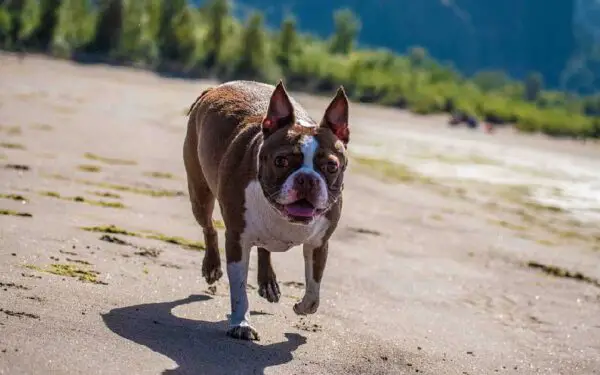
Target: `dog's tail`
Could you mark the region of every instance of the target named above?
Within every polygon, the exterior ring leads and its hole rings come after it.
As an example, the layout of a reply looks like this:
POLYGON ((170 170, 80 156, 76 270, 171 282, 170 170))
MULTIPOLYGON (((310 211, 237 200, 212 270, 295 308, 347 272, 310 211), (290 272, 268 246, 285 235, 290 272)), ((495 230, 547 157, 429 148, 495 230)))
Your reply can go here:
POLYGON ((194 109, 199 103, 202 98, 210 91, 214 88, 211 87, 206 89, 196 98, 196 99, 190 107, 187 113, 187 116, 191 116, 190 115, 194 109))

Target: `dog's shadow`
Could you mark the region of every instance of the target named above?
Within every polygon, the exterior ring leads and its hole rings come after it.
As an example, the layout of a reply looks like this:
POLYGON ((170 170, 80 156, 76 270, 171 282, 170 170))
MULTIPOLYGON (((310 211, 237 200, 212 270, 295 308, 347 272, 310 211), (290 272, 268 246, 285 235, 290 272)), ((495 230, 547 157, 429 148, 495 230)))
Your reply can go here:
POLYGON ((200 321, 177 317, 170 311, 178 306, 195 302, 211 300, 211 296, 201 295, 192 295, 187 298, 170 302, 145 304, 113 309, 102 316, 105 325, 112 331, 120 336, 151 349, 168 357, 177 363, 178 368, 162 371, 163 375, 204 374, 264 374, 265 368, 286 363, 292 360, 292 352, 306 342, 306 338, 298 334, 286 333, 287 341, 267 345, 232 339, 226 336, 227 321, 216 322, 200 321))

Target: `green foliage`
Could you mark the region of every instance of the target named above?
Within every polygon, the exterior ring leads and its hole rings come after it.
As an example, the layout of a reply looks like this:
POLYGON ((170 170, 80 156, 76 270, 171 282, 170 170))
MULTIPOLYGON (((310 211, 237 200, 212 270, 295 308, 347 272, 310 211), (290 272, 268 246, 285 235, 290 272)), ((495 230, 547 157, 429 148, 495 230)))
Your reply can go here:
POLYGON ((537 73, 530 73, 525 80, 525 100, 530 101, 536 101, 540 94, 543 87, 543 78, 541 74, 537 73))
POLYGON ((292 59, 300 50, 299 40, 296 28, 296 22, 293 16, 288 16, 283 20, 279 34, 277 37, 277 44, 276 59, 278 64, 286 71, 289 67, 292 59))
POLYGON ((209 22, 206 43, 206 60, 205 62, 208 68, 214 68, 217 63, 222 59, 222 56, 227 37, 226 33, 230 27, 228 24, 229 22, 229 16, 231 9, 231 3, 227 0, 209 0, 204 10, 206 14, 206 18, 209 22))
POLYGON ((265 30, 263 23, 263 17, 261 13, 253 12, 250 16, 240 38, 241 42, 239 48, 239 57, 233 75, 242 79, 250 79, 262 81, 271 81, 276 78, 270 76, 275 68, 275 63, 270 53, 265 30))
POLYGON ((39 1, 35 0, 23 0, 23 6, 19 15, 20 27, 17 36, 17 40, 23 43, 32 37, 35 31, 40 25, 41 9, 39 1))
POLYGON ((12 41, 10 32, 12 28, 12 18, 8 8, 6 4, 2 4, 0 7, 0 47, 6 49, 10 49, 12 41))
POLYGON ((197 23, 195 10, 188 6, 186 0, 163 0, 160 18, 160 28, 156 36, 159 40, 160 52, 161 59, 174 62, 176 61, 181 62, 187 65, 192 62, 196 49, 197 44, 195 32, 197 23))
POLYGON ((353 48, 355 40, 361 28, 360 20, 357 17, 350 9, 342 9, 334 12, 334 17, 335 31, 330 43, 330 51, 335 54, 347 54, 351 52, 353 48))
POLYGON ((58 19, 52 41, 51 48, 54 54, 65 57, 70 57, 75 52, 86 45, 94 37, 94 25, 96 17, 96 13, 93 8, 91 0, 63 0, 58 10, 58 19))
MULTIPOLYGON (((252 79, 273 83, 283 76, 288 86, 294 89, 329 95, 341 84, 353 100, 408 109, 419 114, 426 114, 458 111, 495 124, 509 124, 524 132, 539 132, 558 137, 600 137, 600 95, 581 97, 563 92, 545 90, 540 74, 532 73, 523 82, 515 81, 501 71, 483 71, 468 79, 460 75, 453 67, 436 62, 424 48, 415 46, 404 57, 384 49, 355 49, 355 40, 361 28, 360 20, 347 8, 334 13, 334 33, 329 40, 297 32, 295 19, 291 15, 282 22, 279 30, 272 31, 265 29, 262 12, 255 12, 243 23, 231 16, 231 0, 207 0, 200 9, 185 0, 13 0, 0 2, 0 48, 9 50, 23 49, 48 51, 67 58, 82 51, 107 61, 125 63, 201 76, 215 75, 222 79, 252 79)), ((585 80, 585 70, 567 77, 569 85, 578 85, 585 80)), ((587 59, 586 68, 595 69, 595 60, 587 59)))
POLYGON ((86 49, 90 52, 107 55, 112 53, 117 49, 121 35, 123 26, 123 19, 124 7, 123 0, 100 0, 97 19, 96 18, 94 37, 86 49))
POLYGON ((476 74, 472 79, 475 84, 483 91, 485 92, 502 90, 510 82, 510 78, 502 71, 482 71, 476 74))
POLYGON ((118 46, 115 52, 115 57, 141 65, 152 65, 158 61, 159 57, 159 50, 157 42, 158 20, 160 13, 160 4, 152 0, 124 0, 123 9, 124 14, 121 33, 118 46))
POLYGON ((58 12, 61 4, 61 0, 42 0, 39 2, 40 12, 39 17, 40 17, 38 26, 34 33, 33 39, 37 47, 44 51, 45 51, 50 47, 55 31, 56 26, 58 22, 58 12))

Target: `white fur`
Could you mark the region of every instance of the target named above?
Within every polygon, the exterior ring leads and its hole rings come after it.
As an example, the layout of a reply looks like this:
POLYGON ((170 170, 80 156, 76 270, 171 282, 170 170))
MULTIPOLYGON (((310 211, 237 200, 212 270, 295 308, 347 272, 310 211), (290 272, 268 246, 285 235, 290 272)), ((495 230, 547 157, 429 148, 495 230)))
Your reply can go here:
POLYGON ((319 183, 318 190, 317 201, 313 202, 316 208, 321 209, 325 208, 327 206, 328 196, 327 184, 321 175, 314 169, 314 160, 316 151, 318 148, 318 142, 314 136, 304 136, 301 140, 301 151, 303 155, 303 163, 301 167, 288 176, 282 187, 277 202, 283 204, 287 204, 292 203, 297 200, 296 193, 294 187, 294 180, 299 173, 305 173, 314 177, 316 177, 319 183))
POLYGON ((243 251, 249 251, 252 246, 261 246, 272 252, 282 252, 301 244, 308 244, 313 247, 321 246, 323 237, 330 224, 329 220, 323 216, 317 217, 307 224, 291 223, 269 203, 264 194, 258 180, 252 180, 245 190, 245 229, 241 236, 242 246, 243 251))
POLYGON ((231 305, 230 326, 249 326, 248 319, 248 311, 249 305, 246 290, 249 256, 249 251, 243 251, 241 261, 237 262, 232 262, 227 264, 227 271, 230 288, 230 299, 231 305))
POLYGON ((304 262, 305 266, 305 292, 301 301, 294 306, 294 311, 299 314, 311 314, 317 311, 320 298, 320 284, 314 280, 313 269, 313 252, 316 250, 311 246, 305 245, 303 249, 304 262))

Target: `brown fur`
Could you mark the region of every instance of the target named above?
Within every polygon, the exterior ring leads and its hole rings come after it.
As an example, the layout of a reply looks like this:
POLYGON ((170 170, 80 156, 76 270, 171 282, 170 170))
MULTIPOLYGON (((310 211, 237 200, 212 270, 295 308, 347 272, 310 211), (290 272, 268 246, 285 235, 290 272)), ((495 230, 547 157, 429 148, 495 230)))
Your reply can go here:
MULTIPOLYGON (((325 215, 330 224, 320 247, 313 251, 313 278, 317 283, 321 281, 328 251, 328 240, 335 229, 341 213, 341 192, 343 185, 343 173, 348 164, 344 144, 333 133, 338 130, 331 126, 326 115, 318 125, 298 103, 289 97, 287 104, 293 106, 293 115, 282 118, 274 117, 273 130, 262 126, 265 116, 273 111, 271 97, 275 87, 255 82, 238 81, 205 90, 190 107, 187 132, 184 143, 183 153, 193 214, 197 221, 203 229, 206 247, 202 268, 203 275, 210 285, 223 275, 219 254, 217 236, 212 220, 215 200, 219 202, 226 228, 225 239, 226 259, 228 263, 241 261, 242 256, 241 237, 244 232, 245 190, 250 182, 259 179, 266 197, 270 195, 267 184, 280 188, 286 172, 275 167, 272 159, 279 153, 286 151, 290 157, 290 163, 299 163, 293 156, 300 154, 299 141, 303 135, 313 135, 319 144, 314 161, 316 167, 322 168, 333 160, 340 165, 339 171, 325 176, 331 200, 330 206, 325 215)), ((278 288, 275 273, 272 266, 270 252, 263 248, 258 249, 258 279, 261 291, 269 285, 277 289, 277 295, 268 300, 275 303, 278 299, 278 288)), ((344 94, 339 91, 336 98, 344 94)))

